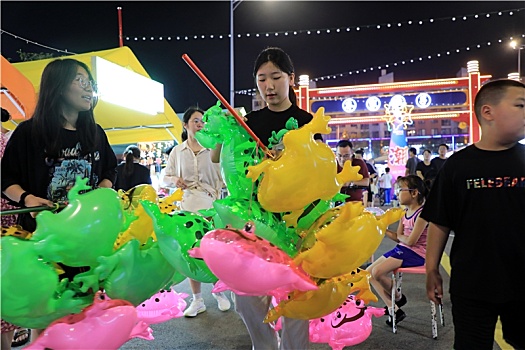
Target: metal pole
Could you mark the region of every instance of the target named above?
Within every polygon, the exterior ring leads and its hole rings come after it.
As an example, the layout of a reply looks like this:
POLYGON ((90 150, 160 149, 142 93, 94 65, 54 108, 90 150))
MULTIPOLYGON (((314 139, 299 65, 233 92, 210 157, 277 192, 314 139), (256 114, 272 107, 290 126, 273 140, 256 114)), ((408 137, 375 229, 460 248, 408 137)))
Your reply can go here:
POLYGON ((520 61, 521 51, 523 47, 525 47, 525 45, 523 46, 519 46, 518 49, 518 80, 521 81, 521 65, 520 61))
POLYGON ((230 104, 233 108, 235 106, 234 101, 234 45, 234 0, 230 0, 230 104))
POLYGON ((119 47, 123 47, 123 42, 122 25, 122 9, 121 7, 117 7, 118 14, 118 18, 119 36, 119 47))

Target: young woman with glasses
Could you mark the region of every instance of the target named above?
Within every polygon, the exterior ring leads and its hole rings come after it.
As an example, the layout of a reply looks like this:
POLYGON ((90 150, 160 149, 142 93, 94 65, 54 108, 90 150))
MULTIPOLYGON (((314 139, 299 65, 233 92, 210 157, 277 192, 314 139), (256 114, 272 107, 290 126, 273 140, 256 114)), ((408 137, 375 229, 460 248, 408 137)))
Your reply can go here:
MULTIPOLYGON (((67 193, 74 186, 77 175, 89 179, 88 185, 92 187, 112 187, 115 178, 117 161, 114 153, 103 130, 94 120, 93 109, 96 101, 94 94, 96 86, 88 67, 83 63, 73 59, 57 59, 47 65, 42 74, 39 97, 33 117, 20 123, 13 133, 6 147, 2 161, 1 186, 2 194, 21 207, 52 206, 54 202, 67 202, 67 193)), ((31 232, 36 229, 35 213, 19 215, 18 222, 24 229, 31 232)), ((65 273, 58 278, 72 278, 82 269, 61 265, 65 273)), ((40 330, 34 330, 32 336, 37 337, 40 330)))
MULTIPOLYGON (((93 187, 112 187, 115 178, 116 158, 103 129, 95 122, 93 111, 96 101, 95 95, 96 85, 87 65, 74 59, 57 59, 47 65, 42 74, 39 97, 33 117, 21 123, 15 130, 7 145, 2 162, 1 188, 4 196, 24 207, 51 205, 55 202, 67 201, 67 193, 74 184, 77 175, 89 179, 88 184, 93 187)), ((34 218, 28 214, 21 214, 18 221, 27 231, 33 231, 36 226, 34 218)))

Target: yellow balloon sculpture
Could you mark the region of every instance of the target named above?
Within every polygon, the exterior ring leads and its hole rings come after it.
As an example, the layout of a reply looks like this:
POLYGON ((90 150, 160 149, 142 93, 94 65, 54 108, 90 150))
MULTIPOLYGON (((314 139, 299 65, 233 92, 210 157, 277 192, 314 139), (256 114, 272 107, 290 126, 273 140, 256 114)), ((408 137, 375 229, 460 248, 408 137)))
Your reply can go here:
POLYGON ((391 208, 379 218, 368 212, 363 212, 364 208, 362 202, 349 202, 341 206, 330 209, 317 220, 311 227, 305 239, 308 242, 312 242, 310 235, 315 234, 316 242, 308 249, 298 254, 293 261, 311 276, 319 278, 331 278, 345 274, 357 268, 369 258, 378 247, 384 236, 387 226, 399 220, 403 214, 403 210, 399 208, 391 208))
POLYGON ((138 185, 125 192, 121 190, 118 191, 122 204, 124 210, 126 210, 136 217, 136 220, 132 221, 127 230, 120 233, 115 242, 114 249, 117 249, 135 237, 143 245, 151 236, 156 241, 156 237, 153 228, 153 223, 151 217, 146 212, 138 200, 148 200, 157 204, 163 213, 170 213, 178 209, 174 202, 182 200, 182 189, 177 189, 171 196, 158 200, 156 190, 150 185, 138 185))
POLYGON ((296 291, 290 294, 290 298, 281 302, 274 308, 269 311, 264 321, 266 323, 275 321, 281 316, 298 319, 315 319, 329 314, 336 310, 346 299, 348 295, 359 290, 359 295, 364 296, 367 300, 362 299, 367 303, 371 301, 377 301, 377 297, 371 292, 369 282, 370 274, 368 271, 358 269, 347 274, 329 279, 321 282, 318 290, 304 292, 300 291, 296 291))
POLYGON ((317 199, 329 200, 338 192, 344 183, 362 179, 362 175, 358 174, 360 167, 353 167, 347 161, 341 173, 337 173, 337 166, 334 153, 327 144, 316 142, 312 136, 317 133, 328 134, 332 131, 328 126, 329 117, 324 115, 324 108, 319 108, 310 122, 298 129, 289 131, 283 137, 284 150, 281 156, 274 160, 268 159, 257 165, 248 167, 247 177, 256 181, 263 172, 263 177, 258 189, 258 200, 264 209, 271 212, 287 212, 300 210, 317 199))
POLYGON ((122 207, 125 211, 136 217, 136 220, 130 223, 129 227, 118 235, 114 245, 114 249, 117 249, 122 246, 127 242, 134 238, 140 241, 143 245, 151 235, 153 231, 153 224, 152 220, 145 212, 139 200, 146 199, 157 203, 157 194, 154 188, 150 185, 145 184, 136 186, 125 192, 121 190, 118 191, 122 207))
POLYGON ((159 204, 158 205, 161 213, 167 214, 171 214, 171 213, 180 209, 175 203, 181 201, 183 197, 183 193, 182 189, 178 188, 169 196, 159 200, 159 204))

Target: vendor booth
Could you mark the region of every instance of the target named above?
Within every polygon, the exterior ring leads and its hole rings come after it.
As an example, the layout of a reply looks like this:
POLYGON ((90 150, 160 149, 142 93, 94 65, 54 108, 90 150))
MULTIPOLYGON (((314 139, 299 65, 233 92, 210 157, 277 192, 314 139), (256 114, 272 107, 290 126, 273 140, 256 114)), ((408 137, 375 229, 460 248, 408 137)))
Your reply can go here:
MULTIPOLYGON (((68 56, 62 58, 72 58, 87 64, 90 68, 98 86, 98 102, 94 111, 95 118, 105 131, 111 144, 129 144, 141 142, 172 140, 179 142, 183 124, 164 97, 164 88, 162 84, 152 80, 128 46, 119 48, 68 56)), ((19 99, 27 94, 37 96, 42 73, 46 65, 56 58, 10 64, 2 56, 2 90, 6 86, 9 91, 19 99), (16 84, 11 81, 13 74, 9 75, 4 74, 4 61, 19 72, 31 83, 25 88, 15 88, 16 84)), ((13 121, 17 123, 31 117, 35 102, 29 104, 24 108, 25 113, 13 114, 13 121)), ((2 93, 2 105, 4 105, 4 93, 2 93)))

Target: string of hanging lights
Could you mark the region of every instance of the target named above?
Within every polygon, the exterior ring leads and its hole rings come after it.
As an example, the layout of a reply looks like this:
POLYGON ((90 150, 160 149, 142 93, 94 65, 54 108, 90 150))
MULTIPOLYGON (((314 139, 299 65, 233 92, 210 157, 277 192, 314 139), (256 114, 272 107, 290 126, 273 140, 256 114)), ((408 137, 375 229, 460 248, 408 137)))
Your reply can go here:
MULTIPOLYGON (((311 78, 310 81, 314 81, 316 82, 350 76, 377 70, 386 69, 421 62, 427 60, 436 59, 464 52, 467 52, 473 49, 480 49, 490 47, 495 43, 500 44, 508 43, 510 41, 514 40, 514 36, 507 39, 500 38, 496 40, 467 46, 443 51, 437 53, 422 55, 403 60, 383 64, 375 66, 370 66, 358 69, 349 70, 344 72, 311 78)), ((235 91, 236 94, 243 95, 252 95, 256 93, 256 88, 244 89, 235 91)), ((525 38, 525 33, 518 35, 522 38, 525 38)))
MULTIPOLYGON (((236 38, 263 38, 284 36, 285 37, 291 37, 301 35, 334 35, 339 33, 358 32, 369 29, 388 29, 399 28, 405 26, 419 26, 441 22, 459 22, 471 20, 496 18, 503 16, 513 16, 520 11, 525 10, 525 8, 518 8, 516 9, 504 10, 465 15, 436 18, 429 18, 417 20, 398 21, 391 23, 383 23, 352 26, 348 26, 332 28, 314 29, 276 31, 268 32, 244 33, 235 34, 236 38)), ((211 34, 175 35, 164 35, 160 36, 144 35, 130 35, 125 37, 126 41, 182 41, 212 39, 226 39, 231 37, 231 34, 220 34, 215 33, 211 34)))

